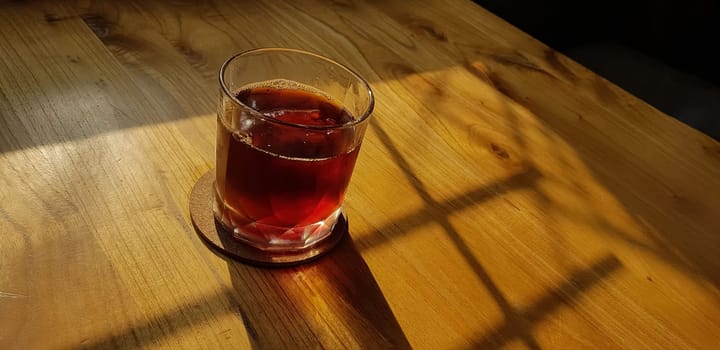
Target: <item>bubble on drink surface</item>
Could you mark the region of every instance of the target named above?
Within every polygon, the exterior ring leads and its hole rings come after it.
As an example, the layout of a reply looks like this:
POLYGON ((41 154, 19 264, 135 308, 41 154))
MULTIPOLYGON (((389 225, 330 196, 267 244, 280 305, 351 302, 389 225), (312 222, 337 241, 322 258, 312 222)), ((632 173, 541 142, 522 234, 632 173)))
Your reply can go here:
POLYGON ((289 109, 281 108, 283 109, 277 108, 279 109, 267 111, 263 111, 264 115, 272 117, 276 119, 281 119, 285 116, 289 114, 299 115, 301 114, 308 117, 310 119, 319 119, 321 115, 320 109, 289 109))
POLYGON ((239 124, 239 128, 238 129, 242 131, 246 131, 247 132, 251 130, 254 124, 255 124, 253 119, 248 117, 244 117, 246 118, 242 118, 239 124))
POLYGON ((236 131, 231 134, 234 140, 242 142, 248 144, 252 144, 252 137, 250 133, 243 131, 236 131))

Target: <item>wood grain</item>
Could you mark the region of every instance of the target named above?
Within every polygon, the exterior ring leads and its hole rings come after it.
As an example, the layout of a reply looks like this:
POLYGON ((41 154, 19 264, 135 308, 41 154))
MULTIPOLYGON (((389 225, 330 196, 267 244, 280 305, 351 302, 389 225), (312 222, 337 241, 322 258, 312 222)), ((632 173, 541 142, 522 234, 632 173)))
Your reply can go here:
POLYGON ((186 1, 0 2, 0 349, 151 348, 529 348, 720 348, 720 143, 672 119, 468 1, 235 1, 196 2, 186 1), (194 182, 213 165, 217 69, 231 53, 258 46, 294 47, 325 54, 353 67, 369 80, 377 96, 377 106, 345 201, 351 236, 328 256, 311 264, 287 269, 258 269, 216 255, 194 234, 186 205, 194 182))

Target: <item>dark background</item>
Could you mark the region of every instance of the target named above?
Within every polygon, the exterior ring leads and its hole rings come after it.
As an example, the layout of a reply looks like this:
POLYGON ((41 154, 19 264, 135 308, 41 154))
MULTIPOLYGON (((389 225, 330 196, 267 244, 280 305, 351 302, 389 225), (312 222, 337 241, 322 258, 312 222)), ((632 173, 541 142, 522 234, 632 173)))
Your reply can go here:
POLYGON ((661 110, 720 140, 720 71, 719 56, 715 46, 720 45, 720 6, 716 0, 667 0, 605 1, 585 2, 510 0, 474 0, 480 5, 555 49, 562 52, 661 110))

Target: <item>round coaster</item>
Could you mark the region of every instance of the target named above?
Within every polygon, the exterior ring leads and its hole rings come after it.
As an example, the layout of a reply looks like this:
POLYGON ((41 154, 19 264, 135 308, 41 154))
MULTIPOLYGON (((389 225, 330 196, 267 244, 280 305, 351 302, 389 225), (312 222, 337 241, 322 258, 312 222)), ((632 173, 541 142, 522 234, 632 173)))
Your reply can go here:
POLYGON ((348 231, 347 221, 343 215, 340 216, 332 232, 325 238, 305 249, 285 252, 271 252, 258 249, 239 240, 217 223, 214 217, 212 208, 214 176, 214 170, 210 170, 199 179, 193 188, 190 195, 189 208, 192 221, 197 234, 207 242, 213 248, 231 257, 248 263, 267 266, 293 265, 308 261, 319 257, 330 250, 345 237, 348 231))

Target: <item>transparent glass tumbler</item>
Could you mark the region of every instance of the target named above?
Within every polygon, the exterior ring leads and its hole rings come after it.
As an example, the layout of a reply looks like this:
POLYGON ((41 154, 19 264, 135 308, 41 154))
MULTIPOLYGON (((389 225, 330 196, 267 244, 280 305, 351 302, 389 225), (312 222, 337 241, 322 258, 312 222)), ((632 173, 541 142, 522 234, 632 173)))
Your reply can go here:
POLYGON ((328 58, 295 49, 265 48, 242 52, 228 59, 222 66, 220 72, 221 95, 217 117, 216 161, 214 213, 216 221, 236 238, 259 249, 272 252, 299 251, 309 249, 329 235, 341 214, 344 197, 374 104, 373 94, 367 82, 352 70, 328 58))

